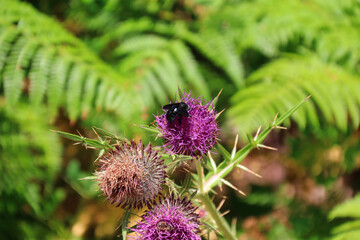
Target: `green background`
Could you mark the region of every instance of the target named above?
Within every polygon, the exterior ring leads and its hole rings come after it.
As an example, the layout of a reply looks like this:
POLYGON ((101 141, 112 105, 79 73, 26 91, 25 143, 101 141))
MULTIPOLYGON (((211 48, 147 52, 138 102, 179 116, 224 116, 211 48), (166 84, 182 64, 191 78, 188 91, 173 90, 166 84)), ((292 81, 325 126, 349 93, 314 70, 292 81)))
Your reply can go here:
MULTIPOLYGON (((222 211, 230 210, 228 220, 237 219, 239 239, 355 239, 360 233, 360 200, 354 197, 360 188, 360 145, 359 140, 360 106, 360 3, 355 0, 212 0, 135 0, 131 1, 111 0, 50 0, 30 1, 0 0, 0 236, 5 239, 117 239, 122 211, 107 204, 93 181, 78 180, 93 173, 98 152, 77 146, 55 134, 52 130, 78 133, 91 138, 96 137, 91 127, 96 126, 126 137, 147 142, 154 141, 154 137, 133 124, 149 124, 154 121, 153 114, 162 113, 161 105, 174 100, 178 87, 210 101, 222 90, 216 109, 225 111, 219 118, 221 143, 230 151, 237 133, 243 145, 247 143, 246 134, 254 134, 259 126, 266 126, 277 113, 283 113, 311 94, 310 100, 286 123, 287 131, 274 131, 265 142, 279 151, 255 150, 244 162, 244 166, 261 175, 261 179, 239 170, 233 171, 227 180, 246 193, 246 198, 224 186, 218 190, 217 205, 227 196, 222 211)), ((180 181, 184 178, 183 172, 179 171, 173 176, 180 181)))

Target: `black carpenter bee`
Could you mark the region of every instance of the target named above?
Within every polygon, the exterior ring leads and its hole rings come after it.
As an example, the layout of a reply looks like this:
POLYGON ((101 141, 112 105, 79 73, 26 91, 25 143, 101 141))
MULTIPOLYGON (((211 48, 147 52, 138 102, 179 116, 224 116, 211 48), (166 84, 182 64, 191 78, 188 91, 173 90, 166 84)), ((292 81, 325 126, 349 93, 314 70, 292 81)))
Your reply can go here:
POLYGON ((190 108, 189 105, 183 102, 179 102, 179 103, 168 104, 168 105, 163 106, 163 109, 168 109, 167 113, 166 114, 166 118, 169 123, 173 123, 177 117, 178 115, 179 117, 179 124, 181 124, 181 118, 184 117, 188 117, 189 115, 188 110, 189 112, 190 108))

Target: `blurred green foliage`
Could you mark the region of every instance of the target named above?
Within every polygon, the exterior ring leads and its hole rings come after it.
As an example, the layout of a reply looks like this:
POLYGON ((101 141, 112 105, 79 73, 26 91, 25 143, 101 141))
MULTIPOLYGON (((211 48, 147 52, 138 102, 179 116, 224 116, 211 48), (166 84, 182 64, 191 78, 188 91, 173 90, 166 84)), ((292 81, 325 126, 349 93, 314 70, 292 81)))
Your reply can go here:
MULTIPOLYGON (((358 178, 360 144, 359 139, 360 109, 360 6, 357 0, 289 0, 285 1, 269 0, 188 0, 136 0, 132 1, 110 0, 23 1, 0 0, 0 169, 0 209, 1 219, 0 235, 13 239, 39 239, 57 235, 70 237, 74 216, 64 222, 53 216, 62 206, 70 188, 88 200, 96 196, 94 182, 77 181, 88 174, 91 157, 68 147, 70 143, 62 142, 50 129, 70 130, 74 125, 89 134, 89 127, 98 126, 131 138, 144 137, 141 130, 130 126, 134 124, 149 124, 153 119, 152 114, 161 109, 161 104, 173 100, 178 85, 208 99, 213 97, 223 88, 217 109, 229 109, 221 117, 224 143, 238 133, 243 137, 268 123, 277 112, 283 112, 307 96, 312 94, 311 101, 299 110, 287 124, 291 131, 269 143, 276 144, 285 149, 287 176, 280 185, 271 189, 254 187, 243 208, 265 206, 258 215, 267 214, 280 207, 288 209, 289 226, 278 220, 273 221, 272 229, 259 231, 269 239, 324 239, 330 236, 330 229, 339 222, 326 224, 325 220, 331 208, 349 196, 339 190, 351 189, 352 194, 360 189, 358 178), (297 195, 284 199, 283 189, 288 185, 294 186, 297 192, 311 192, 312 187, 322 185, 327 193, 327 200, 320 206, 314 206, 297 195), (322 228, 308 228, 309 221, 314 224, 324 223, 322 228), (343 181, 346 187, 336 187, 343 181)), ((355 239, 338 234, 333 239, 355 239)))
POLYGON ((7 239, 18 239, 21 237, 28 239, 38 239, 47 234, 52 227, 50 226, 57 220, 52 218, 52 214, 60 202, 64 199, 65 195, 64 191, 60 188, 55 188, 54 183, 59 172, 61 162, 61 152, 62 148, 58 138, 54 134, 49 131, 50 126, 44 117, 47 112, 42 109, 33 110, 26 105, 20 104, 16 112, 7 112, 4 108, 0 108, 0 154, 1 161, 0 168, 1 173, 0 178, 0 211, 2 216, 0 222, 0 230, 2 236, 7 236, 7 239))

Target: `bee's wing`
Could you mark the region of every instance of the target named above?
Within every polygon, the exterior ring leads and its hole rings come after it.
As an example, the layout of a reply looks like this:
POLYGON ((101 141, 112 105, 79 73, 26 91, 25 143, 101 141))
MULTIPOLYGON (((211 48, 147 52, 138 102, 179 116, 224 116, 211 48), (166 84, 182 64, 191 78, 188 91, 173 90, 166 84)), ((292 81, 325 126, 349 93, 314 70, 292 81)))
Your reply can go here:
POLYGON ((165 109, 169 109, 174 106, 178 105, 178 103, 174 103, 172 104, 168 104, 163 106, 162 108, 165 109))

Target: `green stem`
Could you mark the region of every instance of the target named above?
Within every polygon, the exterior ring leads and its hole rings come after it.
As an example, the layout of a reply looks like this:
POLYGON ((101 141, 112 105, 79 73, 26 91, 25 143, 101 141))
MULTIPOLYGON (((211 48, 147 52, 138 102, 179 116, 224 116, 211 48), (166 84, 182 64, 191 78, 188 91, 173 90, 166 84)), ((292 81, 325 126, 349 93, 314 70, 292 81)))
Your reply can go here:
POLYGON ((129 222, 129 218, 131 213, 131 209, 127 208, 125 209, 124 210, 124 215, 122 221, 122 236, 123 240, 126 240, 127 238, 127 233, 128 231, 127 226, 129 222))
POLYGON ((197 159, 195 160, 196 162, 196 168, 198 177, 198 181, 197 182, 199 185, 199 191, 200 193, 204 193, 204 175, 203 170, 201 164, 201 159, 197 159))
POLYGON ((203 181, 203 171, 200 160, 199 159, 196 163, 197 175, 198 173, 199 192, 195 197, 204 205, 206 210, 210 215, 211 217, 216 223, 218 231, 223 234, 224 238, 228 240, 237 240, 235 234, 231 231, 230 227, 227 222, 220 214, 206 192, 204 192, 203 181))

